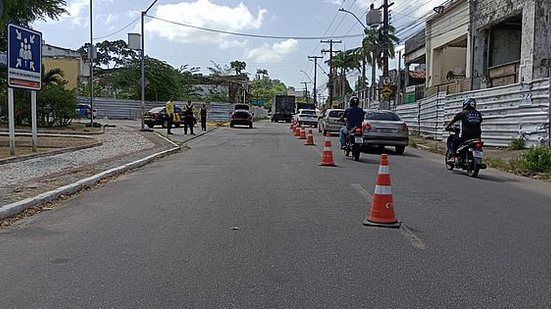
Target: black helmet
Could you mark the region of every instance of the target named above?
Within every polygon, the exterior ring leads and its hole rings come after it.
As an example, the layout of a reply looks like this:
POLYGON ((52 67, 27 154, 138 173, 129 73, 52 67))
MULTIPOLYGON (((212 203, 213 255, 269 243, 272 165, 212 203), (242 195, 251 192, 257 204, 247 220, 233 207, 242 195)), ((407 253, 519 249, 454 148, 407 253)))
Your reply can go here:
POLYGON ((476 100, 473 98, 468 98, 464 100, 463 105, 463 109, 476 109, 476 100))
POLYGON ((350 98, 349 102, 350 106, 353 106, 358 107, 359 105, 359 101, 358 97, 354 96, 350 98))

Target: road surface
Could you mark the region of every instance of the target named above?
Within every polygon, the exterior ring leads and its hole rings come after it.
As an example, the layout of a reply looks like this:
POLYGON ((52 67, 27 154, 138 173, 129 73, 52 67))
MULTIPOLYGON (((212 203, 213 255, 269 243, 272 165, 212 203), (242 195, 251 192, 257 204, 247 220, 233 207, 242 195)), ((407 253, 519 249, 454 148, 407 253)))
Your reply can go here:
POLYGON ((253 128, 220 128, 188 143, 189 149, 154 163, 99 188, 71 198, 59 207, 0 230, 0 308, 366 308, 371 307, 542 308, 551 306, 551 203, 551 186, 547 183, 512 176, 489 169, 473 180, 461 172, 447 172, 442 157, 408 148, 403 156, 389 154, 395 213, 403 223, 400 229, 373 228, 361 225, 370 208, 379 158, 378 154, 362 154, 360 163, 344 157, 338 149, 337 137, 332 138, 336 168, 319 166, 324 139, 316 133, 316 146, 303 146, 304 142, 289 134, 288 125, 259 122, 253 128))

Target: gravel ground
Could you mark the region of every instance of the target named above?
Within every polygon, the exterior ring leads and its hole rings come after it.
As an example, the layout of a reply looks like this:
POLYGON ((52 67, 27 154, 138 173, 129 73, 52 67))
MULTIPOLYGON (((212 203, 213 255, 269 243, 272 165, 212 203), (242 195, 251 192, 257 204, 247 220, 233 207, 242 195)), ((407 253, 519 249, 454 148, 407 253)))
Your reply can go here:
POLYGON ((65 153, 49 156, 33 158, 24 161, 0 165, 0 206, 15 202, 74 182, 78 180, 95 174, 142 158, 155 153, 175 147, 154 133, 139 131, 140 122, 132 121, 104 121, 100 123, 113 125, 117 127, 106 127, 104 135, 96 136, 103 142, 101 146, 65 153))

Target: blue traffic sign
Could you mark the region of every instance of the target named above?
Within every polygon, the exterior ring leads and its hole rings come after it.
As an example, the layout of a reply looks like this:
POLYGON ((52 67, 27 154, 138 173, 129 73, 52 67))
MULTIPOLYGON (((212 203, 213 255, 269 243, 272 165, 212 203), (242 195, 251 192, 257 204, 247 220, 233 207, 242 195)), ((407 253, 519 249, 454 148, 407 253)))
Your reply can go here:
POLYGON ((42 82, 42 34, 36 31, 12 24, 8 24, 8 87, 36 90, 40 90, 42 82))

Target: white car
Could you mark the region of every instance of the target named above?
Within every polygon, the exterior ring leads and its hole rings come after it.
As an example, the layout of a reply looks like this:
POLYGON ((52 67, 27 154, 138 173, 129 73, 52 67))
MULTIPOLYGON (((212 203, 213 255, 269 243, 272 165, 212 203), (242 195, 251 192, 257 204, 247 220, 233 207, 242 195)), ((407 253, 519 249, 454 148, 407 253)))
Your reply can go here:
POLYGON ((311 109, 299 109, 298 113, 295 116, 295 120, 301 125, 305 125, 312 126, 316 128, 318 124, 318 116, 315 110, 311 109))

